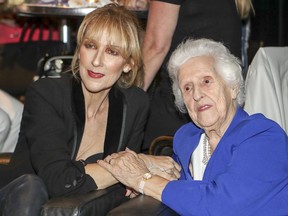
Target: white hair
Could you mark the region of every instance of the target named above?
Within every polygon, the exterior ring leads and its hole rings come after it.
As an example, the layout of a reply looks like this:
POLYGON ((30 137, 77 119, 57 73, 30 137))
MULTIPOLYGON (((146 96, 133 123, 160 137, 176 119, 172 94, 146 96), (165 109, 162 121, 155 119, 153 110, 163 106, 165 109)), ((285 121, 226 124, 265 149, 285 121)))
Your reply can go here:
POLYGON ((173 93, 175 97, 175 104, 179 111, 183 113, 187 112, 180 89, 178 79, 178 73, 181 65, 182 65, 189 59, 193 57, 205 56, 209 56, 213 58, 215 63, 215 72, 220 75, 226 84, 231 88, 238 90, 237 98, 237 102, 241 107, 244 102, 244 82, 242 74, 242 69, 239 59, 233 56, 230 52, 222 43, 218 42, 208 39, 199 39, 195 40, 191 39, 187 39, 180 44, 178 46, 172 54, 168 63, 168 71, 172 84, 173 93))

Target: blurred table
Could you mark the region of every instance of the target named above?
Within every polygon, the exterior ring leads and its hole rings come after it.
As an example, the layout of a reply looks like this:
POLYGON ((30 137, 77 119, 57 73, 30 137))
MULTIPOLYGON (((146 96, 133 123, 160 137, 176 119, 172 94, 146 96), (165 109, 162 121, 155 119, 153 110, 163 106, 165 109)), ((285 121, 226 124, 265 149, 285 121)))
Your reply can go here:
MULTIPOLYGON (((44 4, 32 4, 24 3, 17 7, 17 11, 19 15, 26 16, 42 16, 69 17, 83 17, 92 11, 98 8, 96 7, 76 7, 60 6, 44 4)), ((147 17, 148 11, 146 10, 133 10, 136 14, 138 18, 142 19, 146 19, 147 17)))
MULTIPOLYGON (((60 6, 44 4, 32 4, 24 3, 17 7, 16 11, 18 16, 33 17, 52 17, 61 18, 60 21, 60 34, 61 40, 65 43, 70 44, 71 36, 71 29, 69 24, 68 19, 75 18, 82 18, 89 13, 94 10, 98 8, 96 7, 76 7, 60 6)), ((136 14, 139 19, 146 19, 148 14, 148 11, 144 10, 133 10, 136 14)))

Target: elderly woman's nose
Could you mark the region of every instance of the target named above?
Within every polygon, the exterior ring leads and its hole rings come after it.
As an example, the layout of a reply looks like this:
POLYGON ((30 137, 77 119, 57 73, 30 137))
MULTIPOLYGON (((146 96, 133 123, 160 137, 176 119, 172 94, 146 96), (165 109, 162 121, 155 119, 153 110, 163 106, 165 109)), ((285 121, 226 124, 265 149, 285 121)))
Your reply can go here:
POLYGON ((203 98, 203 94, 200 88, 199 87, 195 87, 193 93, 193 99, 198 102, 199 101, 203 98))

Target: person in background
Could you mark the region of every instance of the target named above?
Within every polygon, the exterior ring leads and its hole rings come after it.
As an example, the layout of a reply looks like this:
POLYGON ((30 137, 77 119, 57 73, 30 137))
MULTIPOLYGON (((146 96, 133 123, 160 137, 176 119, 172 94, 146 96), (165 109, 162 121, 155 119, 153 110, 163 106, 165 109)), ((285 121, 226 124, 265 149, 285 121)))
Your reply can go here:
POLYGON ((95 162, 112 153, 123 150, 127 147, 136 152, 140 152, 149 106, 149 100, 147 94, 140 88, 143 83, 143 66, 140 41, 140 29, 137 18, 134 13, 121 6, 114 4, 109 4, 86 15, 79 28, 77 38, 77 45, 72 62, 72 75, 68 74, 58 78, 44 78, 37 81, 27 90, 19 138, 15 151, 9 164, 0 167, 0 215, 39 215, 41 205, 50 198, 74 194, 83 194, 110 186, 118 182, 111 174, 95 162), (9 200, 17 204, 17 209, 9 200), (20 185, 29 185, 24 188, 20 185))
POLYGON ((246 76, 249 64, 248 58, 248 54, 249 42, 251 28, 250 19, 251 13, 255 14, 254 8, 253 7, 252 0, 235 0, 236 5, 238 13, 241 19, 242 24, 241 29, 242 34, 241 39, 242 46, 241 47, 241 57, 243 70, 243 76, 245 80, 246 76))
POLYGON ((166 67, 167 63, 172 51, 187 37, 200 38, 209 38, 224 43, 236 57, 241 58, 241 23, 240 18, 237 12, 235 1, 227 0, 166 0, 151 0, 149 7, 149 12, 146 31, 144 39, 143 49, 144 71, 144 90, 150 94, 151 98, 151 113, 146 127, 144 140, 143 149, 149 149, 149 145, 156 137, 164 135, 173 135, 180 126, 189 121, 189 117, 178 112, 174 105, 174 99, 171 87, 171 84, 166 67))
POLYGON ((23 108, 23 103, 21 102, 4 91, 0 89, 0 152, 13 152, 15 148, 17 142, 20 129, 20 124, 22 116, 23 108))
POLYGON ((192 122, 185 124, 176 132, 173 143, 174 159, 182 167, 179 180, 169 181, 151 173, 146 164, 134 151, 128 150, 109 156, 97 163, 110 172, 125 185, 154 198, 161 201, 181 215, 216 215, 235 216, 252 215, 257 216, 288 215, 287 199, 288 195, 288 137, 284 130, 275 122, 260 114, 248 115, 241 106, 244 100, 242 69, 238 59, 234 57, 222 43, 206 39, 186 39, 175 51, 172 55, 167 68, 173 84, 173 92, 175 96, 175 104, 181 112, 188 112, 192 122))

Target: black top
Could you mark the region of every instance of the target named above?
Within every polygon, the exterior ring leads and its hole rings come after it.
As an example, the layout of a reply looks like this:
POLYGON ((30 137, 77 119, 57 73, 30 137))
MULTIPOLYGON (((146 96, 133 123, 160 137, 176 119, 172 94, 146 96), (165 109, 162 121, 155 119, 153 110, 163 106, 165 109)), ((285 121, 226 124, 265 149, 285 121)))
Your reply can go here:
MULTIPOLYGON (((190 37, 194 39, 205 38, 211 39, 222 42, 226 45, 235 56, 241 59, 241 21, 236 9, 235 0, 156 0, 179 5, 181 5, 177 24, 172 41, 171 48, 162 66, 166 67, 172 51, 174 51, 178 44, 182 42, 186 38, 190 37)), ((162 77, 169 78, 165 68, 163 71, 162 77)))
MULTIPOLYGON (((66 78, 44 78, 32 84, 32 87, 27 91, 19 138, 12 160, 9 167, 0 166, 0 185, 1 187, 13 179, 25 173, 35 173, 41 177, 44 181, 51 197, 77 193, 80 194, 95 190, 97 186, 94 181, 89 175, 85 174, 83 163, 75 160, 83 134, 85 122, 85 113, 84 98, 80 82, 76 82, 73 78, 66 78)), ((144 127, 148 115, 149 101, 148 97, 144 91, 135 87, 124 89, 114 86, 109 93, 109 106, 107 126, 104 145, 104 151, 103 156, 122 150, 128 147, 136 152, 140 151, 144 127)))
POLYGON ((195 39, 202 38, 206 38, 211 39, 222 42, 226 45, 235 56, 241 58, 241 21, 236 8, 235 1, 233 0, 162 0, 157 0, 164 2, 181 5, 179 13, 179 16, 171 47, 171 50, 174 50, 177 46, 183 39, 187 37, 191 37, 195 39))

